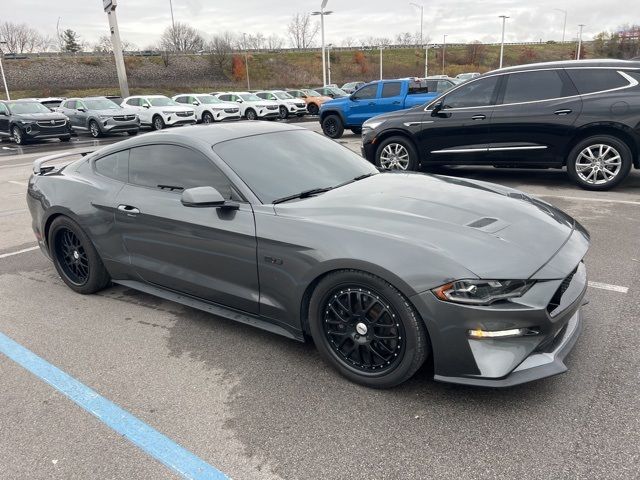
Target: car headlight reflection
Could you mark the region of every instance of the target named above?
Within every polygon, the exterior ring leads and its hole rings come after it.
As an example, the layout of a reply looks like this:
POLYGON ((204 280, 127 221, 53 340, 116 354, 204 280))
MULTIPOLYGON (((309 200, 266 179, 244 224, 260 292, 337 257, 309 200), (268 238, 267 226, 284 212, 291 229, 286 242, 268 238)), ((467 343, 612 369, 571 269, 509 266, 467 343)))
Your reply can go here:
POLYGON ((473 305, 488 305, 497 301, 520 297, 536 282, 528 280, 492 280, 466 279, 445 284, 432 290, 436 297, 441 300, 450 302, 473 305))

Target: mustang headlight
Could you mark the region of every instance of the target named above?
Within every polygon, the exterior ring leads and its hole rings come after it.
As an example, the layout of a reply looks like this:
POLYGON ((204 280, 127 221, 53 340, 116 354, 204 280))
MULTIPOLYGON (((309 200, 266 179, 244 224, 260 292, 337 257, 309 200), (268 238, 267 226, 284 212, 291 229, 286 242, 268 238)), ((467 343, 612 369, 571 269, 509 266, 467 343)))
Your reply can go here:
POLYGON ((528 280, 491 280, 469 279, 467 280, 460 280, 443 285, 432 290, 432 291, 440 300, 463 304, 480 305, 487 305, 500 300, 519 297, 523 295, 535 282, 528 280))

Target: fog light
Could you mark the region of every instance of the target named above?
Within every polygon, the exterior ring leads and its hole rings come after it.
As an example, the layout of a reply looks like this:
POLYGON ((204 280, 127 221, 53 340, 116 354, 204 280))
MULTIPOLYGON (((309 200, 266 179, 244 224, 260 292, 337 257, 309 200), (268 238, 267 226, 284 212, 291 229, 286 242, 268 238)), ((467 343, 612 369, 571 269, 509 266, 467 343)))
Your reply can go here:
POLYGON ((536 335, 540 334, 538 330, 533 328, 515 328, 517 329, 512 329, 491 331, 479 329, 468 330, 468 334, 470 338, 476 339, 499 338, 510 338, 526 336, 536 335))

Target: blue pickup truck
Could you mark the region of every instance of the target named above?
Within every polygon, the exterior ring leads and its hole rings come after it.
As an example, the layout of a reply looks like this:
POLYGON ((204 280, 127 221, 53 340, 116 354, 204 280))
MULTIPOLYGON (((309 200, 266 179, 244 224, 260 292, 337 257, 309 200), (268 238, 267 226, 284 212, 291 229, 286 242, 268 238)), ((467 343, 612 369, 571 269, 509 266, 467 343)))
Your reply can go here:
POLYGON ((435 91, 429 91, 427 79, 399 79, 375 81, 364 85, 348 97, 337 98, 321 105, 319 112, 320 121, 324 134, 332 139, 340 138, 346 128, 357 134, 361 133, 362 124, 367 120, 375 116, 390 112, 409 108, 427 103, 439 94, 435 91))

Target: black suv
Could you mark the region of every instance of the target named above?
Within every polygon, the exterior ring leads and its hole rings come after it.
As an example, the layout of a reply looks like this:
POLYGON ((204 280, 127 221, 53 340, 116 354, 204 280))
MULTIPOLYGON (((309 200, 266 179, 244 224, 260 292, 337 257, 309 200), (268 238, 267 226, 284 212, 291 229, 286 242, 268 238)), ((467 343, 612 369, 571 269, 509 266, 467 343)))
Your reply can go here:
POLYGON ((63 141, 69 141, 71 137, 71 130, 68 117, 60 113, 53 112, 37 101, 20 100, 16 101, 0 101, 0 140, 11 139, 19 145, 30 139, 43 138, 58 138, 63 141))
POLYGON ((362 134, 362 155, 382 169, 416 170, 427 165, 489 165, 510 167, 559 168, 566 166, 569 176, 584 189, 604 190, 615 186, 626 177, 632 166, 640 169, 640 61, 582 60, 534 64, 502 69, 487 73, 453 88, 424 106, 377 116, 364 123, 362 134))

